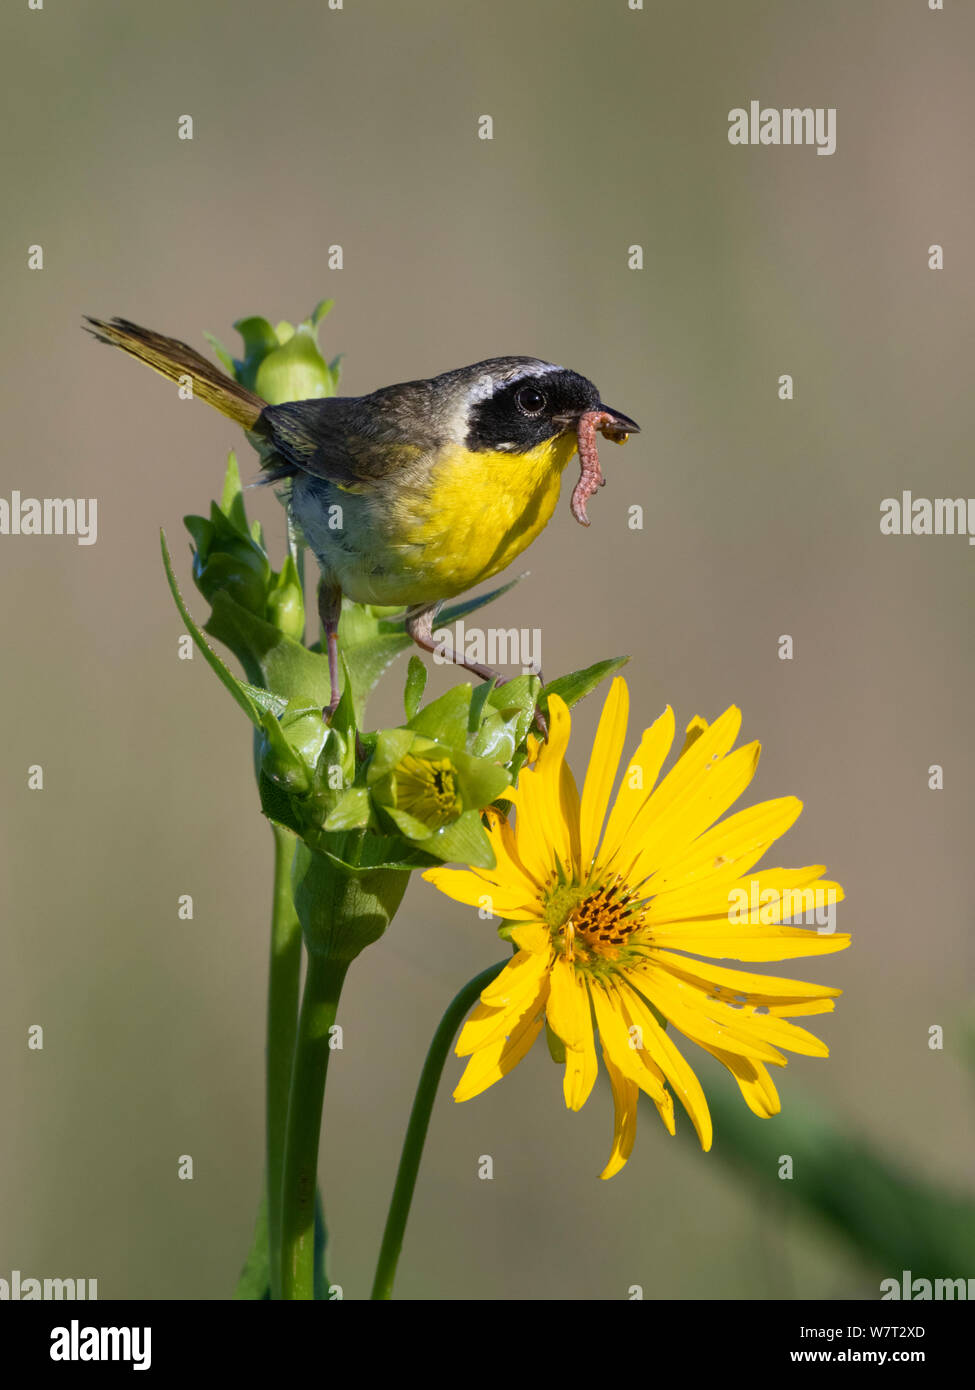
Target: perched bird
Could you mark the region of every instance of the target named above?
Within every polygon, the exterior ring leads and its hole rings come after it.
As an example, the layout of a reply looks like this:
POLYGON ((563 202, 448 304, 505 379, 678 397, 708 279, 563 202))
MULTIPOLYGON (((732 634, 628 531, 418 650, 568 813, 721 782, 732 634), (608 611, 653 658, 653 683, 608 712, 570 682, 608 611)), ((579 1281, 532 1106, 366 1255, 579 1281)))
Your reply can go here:
MULTIPOLYGON (((342 594, 359 603, 405 606, 407 631, 423 650, 434 651, 433 623, 439 604, 503 570, 544 529, 558 501, 562 471, 576 451, 582 467, 570 503, 577 522, 589 526, 585 503, 603 482, 596 445, 596 432, 621 444, 640 427, 630 418, 604 405, 594 384, 577 373, 533 357, 497 357, 426 379, 388 386, 363 396, 321 398, 270 405, 185 344, 121 319, 87 319, 96 337, 129 353, 173 381, 190 376, 194 394, 242 426, 260 456, 264 482, 288 482, 291 515, 320 565, 319 610, 327 646, 332 692, 329 713, 339 702, 337 639, 342 594)), ((485 680, 497 676, 491 669, 456 655, 452 659, 485 680)))

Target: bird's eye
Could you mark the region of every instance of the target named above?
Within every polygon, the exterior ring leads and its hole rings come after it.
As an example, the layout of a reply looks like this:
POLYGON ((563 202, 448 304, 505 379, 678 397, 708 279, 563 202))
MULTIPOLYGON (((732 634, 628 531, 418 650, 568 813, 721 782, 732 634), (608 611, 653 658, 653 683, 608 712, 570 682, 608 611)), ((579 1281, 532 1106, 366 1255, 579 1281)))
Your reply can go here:
POLYGON ((515 400, 520 410, 527 415, 534 416, 540 414, 546 404, 546 399, 543 393, 533 386, 524 386, 516 393, 515 400))

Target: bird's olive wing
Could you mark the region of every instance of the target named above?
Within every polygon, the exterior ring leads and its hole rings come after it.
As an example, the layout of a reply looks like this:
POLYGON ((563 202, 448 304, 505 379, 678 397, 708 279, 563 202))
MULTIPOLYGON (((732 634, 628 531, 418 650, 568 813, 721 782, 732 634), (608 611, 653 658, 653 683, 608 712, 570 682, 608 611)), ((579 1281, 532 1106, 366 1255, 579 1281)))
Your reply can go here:
POLYGON ((259 431, 270 446, 265 466, 279 476, 299 470, 344 486, 365 485, 397 472, 419 461, 437 442, 422 389, 427 383, 411 383, 367 396, 300 401, 266 408, 261 417, 259 431))

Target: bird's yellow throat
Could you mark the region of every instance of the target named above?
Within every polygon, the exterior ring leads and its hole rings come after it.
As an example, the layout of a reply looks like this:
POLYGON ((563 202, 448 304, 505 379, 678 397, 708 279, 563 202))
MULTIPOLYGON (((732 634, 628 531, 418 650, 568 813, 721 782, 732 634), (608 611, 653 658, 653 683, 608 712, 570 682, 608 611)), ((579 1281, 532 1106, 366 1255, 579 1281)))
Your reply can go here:
POLYGON ((407 544, 423 548, 423 568, 432 590, 444 596, 455 594, 501 571, 534 540, 550 519, 559 498, 561 474, 578 445, 572 432, 547 441, 519 455, 505 451, 472 452, 461 446, 450 446, 434 462, 423 506, 397 506, 399 524, 407 544))

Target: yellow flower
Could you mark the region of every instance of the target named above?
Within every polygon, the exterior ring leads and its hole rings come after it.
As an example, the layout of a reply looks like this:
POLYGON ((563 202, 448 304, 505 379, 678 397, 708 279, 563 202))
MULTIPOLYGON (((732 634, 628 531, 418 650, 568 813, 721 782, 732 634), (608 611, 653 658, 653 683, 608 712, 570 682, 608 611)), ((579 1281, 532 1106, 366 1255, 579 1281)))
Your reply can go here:
POLYGON ((464 808, 456 785, 455 773, 448 758, 421 757, 407 753, 401 760, 393 774, 397 808, 406 811, 427 826, 435 829, 457 819, 464 808))
POLYGON ((644 734, 609 807, 628 722, 628 686, 617 677, 603 708, 581 797, 565 757, 571 722, 567 706, 554 694, 549 701, 550 735, 531 770, 522 770, 517 787, 503 793, 515 807, 515 824, 492 815, 488 831, 497 862, 493 870, 430 869, 423 876, 455 900, 475 906, 487 899, 518 951, 484 992, 457 1040, 457 1054, 470 1059, 453 1098, 469 1100, 505 1075, 526 1055, 545 1023, 565 1047, 564 1096, 573 1111, 585 1104, 597 1076, 596 1032, 616 1105, 614 1142, 603 1179, 621 1170, 633 1149, 639 1089, 649 1094, 670 1134, 675 1132, 673 1095, 683 1104, 706 1151, 713 1135, 707 1102, 697 1077, 665 1027, 666 1023, 719 1059, 735 1078, 749 1107, 762 1118, 777 1113, 781 1105, 767 1066, 787 1064, 782 1049, 819 1058, 829 1055, 825 1043, 788 1019, 832 1011, 836 988, 727 968, 696 957, 767 962, 838 951, 849 945, 849 936, 789 924, 799 915, 832 926, 831 906, 844 896, 839 884, 823 879, 824 866, 754 869, 767 850, 796 820, 803 806, 794 796, 768 801, 720 819, 749 786, 758 763, 758 742, 731 751, 741 724, 741 712, 732 706, 713 723, 692 720, 680 756, 662 780, 657 781, 674 739, 676 721, 669 707, 644 734))

